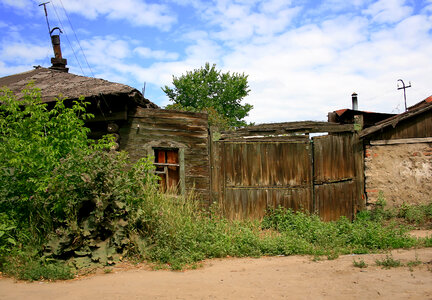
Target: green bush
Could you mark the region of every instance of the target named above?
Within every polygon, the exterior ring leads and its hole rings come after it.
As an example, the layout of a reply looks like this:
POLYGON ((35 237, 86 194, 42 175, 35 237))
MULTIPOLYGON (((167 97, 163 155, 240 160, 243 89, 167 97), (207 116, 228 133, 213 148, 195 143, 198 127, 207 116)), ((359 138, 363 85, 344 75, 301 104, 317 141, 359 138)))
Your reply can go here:
POLYGON ((13 249, 17 243, 15 236, 16 226, 14 220, 5 213, 0 213, 0 267, 2 264, 5 256, 9 254, 13 249))
MULTIPOLYGON (((29 89, 24 92, 24 100, 19 103, 9 91, 1 91, 0 97, 0 211, 5 212, 0 217, 0 250, 4 256, 19 257, 22 251, 13 251, 15 244, 33 248, 36 252, 28 254, 32 261, 23 265, 32 269, 39 257, 49 261, 53 259, 70 259, 75 267, 80 268, 90 263, 107 264, 130 248, 130 234, 143 219, 142 214, 143 203, 156 192, 156 180, 150 160, 143 159, 134 164, 129 163, 126 153, 106 152, 112 145, 112 140, 109 136, 96 143, 87 139, 88 129, 84 127, 84 119, 92 117, 84 111, 87 103, 75 100, 70 107, 62 100, 57 101, 54 107, 48 111, 46 104, 41 103, 39 91, 29 89)), ((35 269, 53 272, 58 269, 49 264, 43 264, 35 269)))
MULTIPOLYGON (((14 216, 20 231, 29 232, 28 237, 36 239, 44 229, 34 225, 36 220, 47 213, 41 210, 45 206, 40 202, 41 194, 45 193, 52 179, 52 171, 62 163, 62 159, 81 153, 89 154, 94 150, 87 138, 88 129, 84 125, 84 120, 93 116, 85 112, 85 108, 88 103, 81 100, 73 102, 69 108, 63 100, 58 100, 53 108, 48 111, 47 104, 41 102, 41 96, 37 89, 23 90, 24 98, 18 102, 9 90, 0 90, 0 210, 14 216)), ((111 145, 106 139, 96 147, 106 148, 111 145)), ((45 224, 50 218, 46 218, 37 225, 45 224)))

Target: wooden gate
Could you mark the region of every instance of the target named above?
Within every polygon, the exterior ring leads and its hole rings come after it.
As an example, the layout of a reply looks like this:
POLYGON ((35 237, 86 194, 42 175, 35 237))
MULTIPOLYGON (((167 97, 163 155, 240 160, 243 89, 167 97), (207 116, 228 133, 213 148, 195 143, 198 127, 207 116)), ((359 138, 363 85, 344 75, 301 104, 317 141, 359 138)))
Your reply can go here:
POLYGON ((362 147, 358 146, 356 134, 351 132, 339 134, 316 137, 309 139, 308 135, 294 137, 264 138, 225 140, 213 142, 211 151, 212 165, 212 199, 220 203, 226 216, 231 219, 260 218, 264 216, 266 209, 281 206, 295 210, 301 210, 318 213, 323 220, 337 220, 341 215, 352 219, 355 212, 362 204, 362 147))
POLYGON ((362 152, 357 147, 357 139, 356 135, 349 133, 350 134, 319 136, 313 138, 313 154, 314 192, 314 209, 324 221, 337 220, 341 216, 345 216, 352 220, 354 214, 357 209, 357 204, 362 197, 360 187, 361 180, 363 172, 361 166, 362 152))
POLYGON ((219 191, 219 198, 226 216, 230 218, 258 218, 263 216, 266 208, 279 206, 290 207, 297 210, 302 209, 310 211, 313 209, 312 196, 312 170, 311 159, 312 151, 308 140, 301 141, 269 141, 221 142, 217 143, 217 155, 222 158, 219 163, 221 167, 218 171, 220 179, 212 182, 219 191))

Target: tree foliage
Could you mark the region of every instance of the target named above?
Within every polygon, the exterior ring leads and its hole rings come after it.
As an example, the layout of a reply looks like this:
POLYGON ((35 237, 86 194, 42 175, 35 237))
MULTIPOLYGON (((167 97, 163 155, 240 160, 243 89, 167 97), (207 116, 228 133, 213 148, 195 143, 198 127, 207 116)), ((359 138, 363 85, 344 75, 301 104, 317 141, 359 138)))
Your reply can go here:
POLYGON ((53 176, 53 171, 62 164, 62 159, 72 155, 83 156, 102 148, 110 148, 111 142, 106 139, 93 145, 87 138, 88 128, 84 127, 84 120, 93 116, 85 111, 87 103, 82 100, 74 101, 71 107, 66 107, 64 100, 58 100, 53 108, 48 111, 47 104, 41 102, 41 97, 38 89, 29 89, 23 91, 25 97, 19 102, 9 90, 0 90, 0 211, 7 211, 18 218, 18 221, 24 224, 29 222, 29 218, 37 214, 43 205, 37 202, 38 195, 46 192, 53 176))
POLYGON ((174 89, 167 86, 161 88, 175 105, 166 107, 168 108, 189 110, 190 111, 204 111, 209 113, 209 120, 211 125, 215 125, 219 127, 238 127, 247 125, 244 119, 253 107, 251 104, 241 104, 243 98, 247 96, 250 91, 247 80, 248 75, 236 73, 229 74, 231 72, 223 73, 217 69, 215 64, 211 65, 207 62, 204 67, 187 72, 179 77, 173 76, 173 81, 174 89))

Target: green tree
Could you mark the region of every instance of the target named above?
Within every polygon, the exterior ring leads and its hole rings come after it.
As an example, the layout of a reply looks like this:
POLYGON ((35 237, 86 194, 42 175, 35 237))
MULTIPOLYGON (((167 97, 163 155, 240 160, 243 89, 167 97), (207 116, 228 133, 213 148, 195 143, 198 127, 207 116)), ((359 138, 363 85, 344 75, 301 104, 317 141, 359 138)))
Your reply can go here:
POLYGON ((243 98, 247 96, 250 91, 247 80, 248 75, 236 73, 223 73, 219 70, 216 70, 216 64, 211 65, 207 62, 204 67, 187 72, 179 77, 173 76, 173 81, 174 89, 165 85, 162 89, 174 104, 166 107, 169 109, 181 109, 189 111, 204 111, 209 113, 209 121, 211 125, 215 125, 223 129, 227 127, 238 127, 248 125, 243 119, 246 117, 253 106, 249 104, 241 104, 243 98))

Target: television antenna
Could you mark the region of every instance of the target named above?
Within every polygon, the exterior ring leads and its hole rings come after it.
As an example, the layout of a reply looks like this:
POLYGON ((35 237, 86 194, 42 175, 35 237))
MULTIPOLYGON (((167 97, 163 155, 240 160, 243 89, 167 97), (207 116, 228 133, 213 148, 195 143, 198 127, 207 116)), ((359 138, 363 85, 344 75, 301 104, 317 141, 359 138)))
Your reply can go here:
POLYGON ((411 83, 410 81, 408 86, 407 87, 402 79, 398 79, 398 83, 400 80, 402 84, 402 87, 399 87, 399 83, 397 84, 397 88, 398 90, 403 89, 404 91, 404 97, 405 111, 407 111, 406 94, 406 89, 411 87, 411 83))

